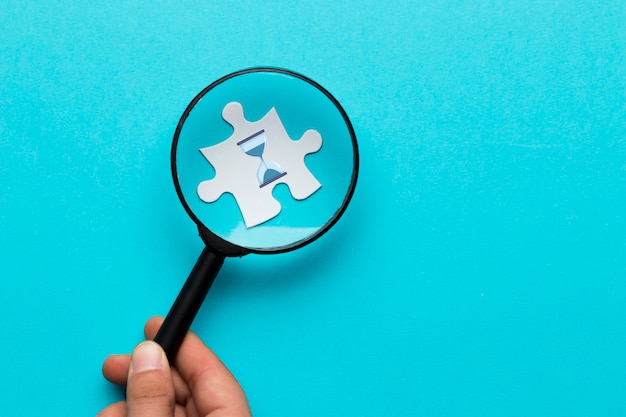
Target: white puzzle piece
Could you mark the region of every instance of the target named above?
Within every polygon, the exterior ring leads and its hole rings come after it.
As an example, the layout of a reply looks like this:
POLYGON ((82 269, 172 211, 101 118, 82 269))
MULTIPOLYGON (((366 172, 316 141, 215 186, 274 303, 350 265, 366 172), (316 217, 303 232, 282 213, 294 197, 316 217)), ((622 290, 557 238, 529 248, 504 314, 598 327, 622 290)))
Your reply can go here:
POLYGON ((222 118, 234 128, 234 133, 227 139, 216 145, 200 149, 203 155, 215 169, 216 174, 213 179, 201 182, 197 188, 199 198, 208 203, 215 202, 224 193, 231 193, 237 202, 247 228, 253 227, 271 219, 281 212, 281 204, 271 195, 275 185, 281 183, 287 184, 293 198, 297 200, 306 199, 322 186, 309 170, 304 161, 305 155, 316 152, 322 147, 322 137, 316 130, 307 130, 298 141, 290 139, 274 107, 258 122, 250 122, 245 119, 242 105, 236 101, 226 104, 222 112, 222 118))

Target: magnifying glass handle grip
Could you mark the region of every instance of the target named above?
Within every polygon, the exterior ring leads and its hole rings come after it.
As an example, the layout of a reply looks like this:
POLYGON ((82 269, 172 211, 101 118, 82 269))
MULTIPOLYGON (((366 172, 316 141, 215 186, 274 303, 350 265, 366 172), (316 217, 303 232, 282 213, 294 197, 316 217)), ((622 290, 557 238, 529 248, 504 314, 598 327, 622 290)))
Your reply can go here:
POLYGON ((205 247, 164 321, 154 340, 162 346, 170 362, 172 364, 181 344, 223 263, 225 257, 205 247))

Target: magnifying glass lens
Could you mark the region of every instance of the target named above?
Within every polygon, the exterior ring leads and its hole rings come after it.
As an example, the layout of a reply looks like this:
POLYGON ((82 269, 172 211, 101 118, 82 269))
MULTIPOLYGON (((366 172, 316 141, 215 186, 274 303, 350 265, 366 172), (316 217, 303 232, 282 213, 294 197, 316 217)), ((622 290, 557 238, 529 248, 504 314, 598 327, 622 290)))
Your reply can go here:
POLYGON ((315 83, 299 75, 280 70, 257 69, 233 74, 214 83, 197 96, 186 111, 177 130, 172 156, 174 178, 181 200, 194 221, 225 242, 250 252, 279 252, 288 250, 316 237, 340 215, 347 203, 354 185, 357 160, 354 133, 344 111, 328 92, 315 83))

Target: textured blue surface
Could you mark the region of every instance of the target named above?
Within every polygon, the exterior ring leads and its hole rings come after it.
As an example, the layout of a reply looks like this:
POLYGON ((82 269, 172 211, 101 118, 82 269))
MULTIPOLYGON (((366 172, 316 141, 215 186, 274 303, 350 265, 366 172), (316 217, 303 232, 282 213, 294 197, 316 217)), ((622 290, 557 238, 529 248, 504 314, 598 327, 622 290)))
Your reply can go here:
POLYGON ((0 293, 2 378, 0 404, 3 415, 90 415, 122 396, 101 379, 100 363, 109 352, 127 352, 140 340, 143 321, 153 314, 165 314, 201 249, 201 242, 175 194, 169 169, 169 148, 178 119, 191 99, 207 84, 232 71, 258 65, 284 66, 313 78, 335 95, 352 119, 361 148, 362 172, 353 203, 336 227, 312 245, 290 254, 245 257, 227 262, 193 327, 212 346, 243 384, 256 416, 626 416, 626 8, 623 1, 581 2, 479 0, 397 3, 342 1, 290 2, 111 1, 107 3, 4 0, 0 5, 0 293))

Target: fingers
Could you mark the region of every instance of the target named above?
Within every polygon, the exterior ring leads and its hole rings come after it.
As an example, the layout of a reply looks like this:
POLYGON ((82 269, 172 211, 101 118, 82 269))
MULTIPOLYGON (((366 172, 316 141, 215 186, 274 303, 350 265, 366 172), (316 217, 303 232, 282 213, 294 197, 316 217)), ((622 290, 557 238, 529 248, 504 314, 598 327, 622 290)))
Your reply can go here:
MULTIPOLYGON (((120 385, 125 385, 128 379, 127 395, 129 404, 129 413, 127 417, 144 417, 144 414, 130 414, 131 408, 138 404, 140 408, 146 406, 146 402, 157 400, 165 403, 169 410, 173 410, 174 398, 180 406, 176 406, 175 415, 179 416, 183 407, 187 407, 187 415, 230 415, 236 417, 250 417, 250 411, 243 391, 234 377, 215 354, 192 332, 187 333, 176 358, 176 369, 170 369, 164 355, 161 364, 167 365, 158 369, 149 369, 143 372, 137 372, 137 349, 145 344, 155 344, 151 342, 145 342, 139 345, 134 353, 132 362, 130 355, 111 355, 104 362, 102 372, 107 380, 120 385), (138 377, 144 382, 140 385, 145 388, 159 380, 163 381, 165 374, 169 375, 167 390, 158 390, 156 385, 153 391, 136 392, 138 377), (139 395, 131 401, 131 391, 139 395)), ((145 325, 144 332, 147 339, 153 339, 164 320, 160 317, 152 317, 145 325)), ((112 405, 102 412, 112 409, 111 414, 102 414, 113 417, 125 417, 126 414, 112 414, 117 411, 119 406, 112 405)), ((149 417, 161 417, 161 415, 152 413, 149 417)), ((155 360, 154 367, 159 362, 155 360)), ((163 352, 159 346, 159 352, 163 352)))
MULTIPOLYGON (((124 355, 111 355, 105 359, 102 369, 102 372, 104 376, 108 381, 117 385, 124 386, 127 384, 128 372, 130 364, 130 357, 129 353, 124 355)), ((185 382, 180 375, 175 369, 171 369, 173 382, 175 389, 177 402, 182 403, 190 396, 190 392, 185 382)))
POLYGON ((118 385, 126 385, 131 356, 128 354, 123 355, 111 355, 105 359, 102 368, 102 373, 107 380, 118 385))
MULTIPOLYGON (((102 368, 102 373, 107 380, 117 385, 126 386, 131 358, 128 353, 123 355, 111 355, 105 359, 102 368)), ((180 404, 185 404, 191 395, 188 387, 186 383, 175 369, 171 369, 176 396, 176 401, 180 404)), ((153 317, 146 325, 146 339, 152 339, 158 330, 163 320, 161 317, 153 317)))
MULTIPOLYGON (((102 373, 107 380, 115 384, 125 386, 127 380, 130 363, 130 354, 123 354, 121 355, 110 355, 105 360, 102 367, 102 373)), ((153 340, 164 319, 156 316, 149 319, 146 324, 144 329, 144 333, 147 340, 153 340)))
POLYGON ((150 340, 154 339, 164 320, 164 318, 159 316, 156 316, 149 318, 144 327, 144 334, 146 338, 150 340))
MULTIPOLYGON (((130 354, 125 354, 123 355, 111 355, 105 359, 102 368, 102 373, 107 380, 118 385, 126 385, 130 363, 130 354)), ((145 335, 147 340, 153 340, 164 319, 160 317, 152 317, 146 324, 144 330, 145 335)))
MULTIPOLYGON (((129 366, 130 366, 130 357, 129 353, 124 355, 111 355, 105 359, 102 369, 102 372, 105 378, 112 383, 122 386, 126 386, 127 382, 129 366)), ((176 369, 172 369, 172 376, 176 394, 176 399, 178 403, 184 403, 190 395, 189 388, 176 369)))
MULTIPOLYGON (((250 411, 245 395, 238 382, 219 359, 191 330, 185 337, 176 357, 176 369, 191 390, 191 394, 186 401, 178 401, 184 404, 189 400, 193 402, 193 406, 199 415, 204 416, 216 412, 220 412, 237 417, 250 416, 250 411)), ((164 320, 160 317, 153 317, 147 321, 144 330, 146 338, 153 339, 164 320)))
POLYGON ((218 411, 228 415, 239 417, 250 416, 249 406, 242 389, 234 377, 212 351, 193 333, 189 332, 183 342, 176 358, 176 366, 181 376, 187 383, 191 391, 195 408, 200 416, 204 416, 218 411))
POLYGON ((133 352, 130 363, 127 386, 127 399, 126 404, 128 417, 174 417, 175 397, 171 371, 164 352, 159 345, 151 341, 147 341, 138 345, 133 352))

